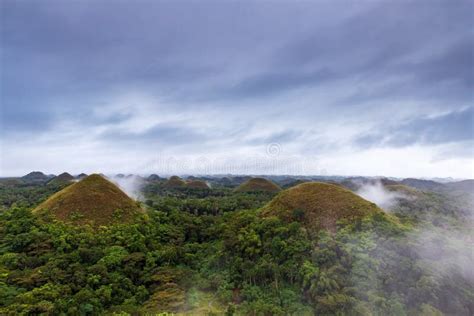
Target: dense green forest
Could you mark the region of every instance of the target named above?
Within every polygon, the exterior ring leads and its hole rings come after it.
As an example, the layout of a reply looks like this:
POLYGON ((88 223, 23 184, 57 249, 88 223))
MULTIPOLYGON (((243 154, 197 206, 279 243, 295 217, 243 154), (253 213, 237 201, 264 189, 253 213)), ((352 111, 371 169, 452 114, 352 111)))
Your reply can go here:
POLYGON ((43 221, 33 214, 34 207, 68 184, 53 185, 3 181, 0 190, 0 315, 135 315, 148 314, 237 315, 473 315, 474 299, 471 244, 469 239, 471 226, 471 206, 463 200, 438 192, 419 191, 416 198, 400 199, 390 214, 378 213, 355 220, 338 222, 336 230, 310 229, 297 219, 306 215, 300 210, 294 210, 295 220, 288 221, 275 216, 262 216, 260 209, 279 193, 273 192, 238 192, 231 185, 213 184, 212 189, 172 188, 159 181, 147 181, 142 190, 142 208, 147 211, 137 222, 96 227, 88 225, 72 225, 57 221, 43 221))

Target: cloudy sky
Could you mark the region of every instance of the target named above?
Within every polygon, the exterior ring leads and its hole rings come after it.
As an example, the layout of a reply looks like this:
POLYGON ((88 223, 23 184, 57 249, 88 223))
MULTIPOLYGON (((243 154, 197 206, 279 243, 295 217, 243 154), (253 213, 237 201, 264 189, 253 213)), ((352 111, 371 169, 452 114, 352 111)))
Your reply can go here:
POLYGON ((68 172, 209 173, 268 173, 410 176, 474 178, 474 117, 473 1, 377 1, 373 0, 327 1, 95 1, 19 1, 1 0, 1 155, 0 176, 21 175, 35 169, 50 173, 68 172))

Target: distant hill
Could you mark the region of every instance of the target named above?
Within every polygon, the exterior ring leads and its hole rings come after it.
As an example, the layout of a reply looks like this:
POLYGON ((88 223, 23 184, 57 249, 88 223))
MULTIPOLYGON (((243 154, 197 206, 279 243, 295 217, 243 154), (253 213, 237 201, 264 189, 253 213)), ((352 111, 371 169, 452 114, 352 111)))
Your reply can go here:
POLYGON ((301 222, 309 229, 318 229, 322 228, 334 230, 338 221, 343 220, 351 221, 357 219, 376 213, 384 213, 381 209, 374 204, 362 198, 343 187, 331 184, 319 182, 311 182, 301 184, 281 192, 262 209, 262 216, 276 216, 281 218, 286 221, 292 221, 296 220, 301 222))
POLYGON ((411 178, 407 178, 400 181, 401 184, 422 190, 428 190, 432 191, 440 189, 444 186, 442 183, 437 182, 430 180, 426 180, 411 178))
POLYGON ((232 180, 228 177, 224 177, 220 179, 219 179, 218 183, 224 186, 231 186, 233 185, 232 180))
POLYGON ((44 202, 37 207, 33 212, 40 215, 50 214, 55 218, 65 222, 77 224, 90 224, 95 226, 104 225, 108 225, 112 223, 123 223, 132 221, 136 215, 141 214, 141 210, 135 201, 130 198, 114 184, 98 174, 93 174, 80 181, 73 184, 54 194, 44 202))
POLYGON ((394 185, 401 184, 398 182, 390 179, 384 178, 378 178, 358 177, 351 177, 347 178, 337 182, 340 185, 352 191, 356 191, 367 185, 375 185, 380 184, 384 186, 390 185, 394 185))
POLYGON ((75 179, 73 176, 66 172, 63 173, 55 177, 48 181, 48 184, 52 184, 57 185, 69 183, 75 179))
POLYGON ((172 176, 165 182, 164 186, 168 188, 182 188, 186 186, 186 182, 184 180, 177 176, 172 176))
POLYGON ((467 193, 469 195, 474 195, 474 180, 472 179, 465 180, 452 182, 446 182, 442 183, 431 180, 425 180, 419 179, 409 178, 407 179, 403 179, 400 183, 404 185, 424 191, 431 191, 449 194, 453 195, 462 195, 467 193))
POLYGON ((391 192, 395 192, 401 194, 400 198, 404 197, 409 198, 420 197, 422 194, 422 192, 414 188, 405 185, 399 184, 392 184, 388 185, 385 185, 384 188, 389 191, 391 192))
MULTIPOLYGON (((198 179, 204 181, 207 183, 211 186, 214 187, 235 187, 235 186, 232 182, 232 180, 228 177, 223 177, 220 176, 216 177, 209 177, 205 179, 206 178, 200 178, 198 179)), ((189 177, 188 180, 190 180, 189 177)))
POLYGON ((87 174, 83 173, 80 174, 75 177, 76 180, 84 179, 83 178, 87 177, 87 174))
POLYGON ((28 182, 41 182, 46 181, 50 178, 48 176, 43 173, 39 171, 34 171, 32 172, 31 172, 21 178, 22 179, 28 182))
POLYGON ((473 179, 469 179, 467 180, 445 183, 444 186, 446 188, 453 191, 463 191, 469 193, 474 193, 474 181, 473 179))
POLYGON ((251 179, 253 177, 247 176, 232 176, 234 177, 230 177, 230 181, 231 180, 233 185, 239 185, 251 179))
POLYGON ((146 178, 148 179, 146 180, 151 181, 159 181, 163 179, 156 174, 152 174, 146 178))
POLYGON ((191 180, 187 182, 186 185, 187 188, 195 189, 208 190, 210 189, 209 185, 205 182, 201 180, 191 180))
POLYGON ((310 182, 310 180, 305 180, 301 179, 295 180, 293 179, 292 181, 287 183, 284 185, 283 186, 284 189, 287 189, 298 185, 304 183, 310 182))
POLYGON ((235 191, 238 192, 278 192, 282 189, 280 187, 271 181, 264 178, 251 178, 239 186, 235 191))

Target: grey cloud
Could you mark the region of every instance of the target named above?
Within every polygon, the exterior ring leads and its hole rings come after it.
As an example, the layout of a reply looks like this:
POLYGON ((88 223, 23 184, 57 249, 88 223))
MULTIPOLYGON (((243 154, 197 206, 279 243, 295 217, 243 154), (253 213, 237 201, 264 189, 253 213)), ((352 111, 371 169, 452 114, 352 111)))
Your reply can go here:
POLYGON ((333 79, 335 75, 328 69, 323 68, 312 72, 276 72, 262 73, 258 75, 245 78, 237 85, 229 89, 229 94, 234 97, 238 96, 242 98, 259 96, 260 97, 275 93, 288 92, 289 90, 304 87, 309 87, 333 79))
POLYGON ((32 132, 37 133, 49 129, 49 127, 53 125, 54 119, 48 111, 43 111, 40 109, 27 109, 9 108, 5 107, 0 110, 0 128, 4 137, 7 136, 15 137, 15 135, 23 136, 24 134, 28 134, 32 132))
POLYGON ((103 141, 112 141, 127 144, 134 144, 138 146, 149 146, 150 144, 157 145, 180 146, 204 141, 210 138, 208 134, 207 136, 204 132, 200 132, 188 127, 180 126, 176 124, 159 124, 143 132, 133 132, 114 129, 110 129, 100 135, 99 139, 103 141))
POLYGON ((474 155, 474 139, 469 140, 456 143, 451 146, 447 146, 447 147, 442 149, 433 157, 432 161, 436 162, 441 161, 447 159, 456 159, 460 158, 471 159, 474 155))
POLYGON ((357 80, 358 89, 353 93, 338 100, 336 105, 348 104, 353 106, 375 101, 384 102, 400 102, 404 100, 430 103, 434 107, 444 107, 448 109, 459 109, 471 104, 473 96, 474 78, 474 36, 460 38, 455 43, 439 52, 431 54, 422 60, 397 62, 380 69, 378 68, 366 73, 363 68, 357 72, 358 76, 371 77, 370 81, 357 80))
POLYGON ((80 122, 87 120, 91 120, 91 124, 98 125, 113 125, 125 122, 133 117, 133 113, 131 112, 117 113, 112 113, 104 116, 92 115, 88 112, 84 112, 86 113, 82 113, 79 115, 81 116, 74 118, 80 122))
POLYGON ((422 144, 433 145, 454 142, 460 142, 474 140, 474 107, 470 107, 464 110, 453 112, 432 118, 423 118, 415 119, 403 124, 383 130, 383 129, 378 132, 360 136, 356 141, 358 145, 363 147, 384 146, 402 147, 414 144, 422 144))
POLYGON ((226 140, 237 153, 245 146, 271 142, 300 142, 303 151, 314 147, 321 156, 346 142, 318 137, 313 126, 335 126, 331 122, 348 116, 364 130, 375 117, 368 115, 375 103, 380 108, 396 105, 405 110, 412 106, 425 108, 412 115, 412 121, 360 137, 356 142, 361 146, 401 146, 412 143, 439 144, 467 138, 469 121, 456 117, 456 113, 472 103, 473 69, 473 1, 375 1, 257 2, 237 1, 113 1, 18 1, 0 0, 1 88, 1 133, 7 144, 18 138, 35 137, 45 132, 50 139, 61 139, 54 134, 79 135, 83 129, 98 127, 108 129, 98 140, 105 146, 123 143, 134 149, 141 142, 167 145, 196 143, 201 146, 226 140), (94 116, 114 106, 113 102, 135 93, 156 104, 157 122, 161 122, 157 106, 163 106, 167 115, 178 118, 180 114, 207 113, 224 129, 210 132, 190 125, 169 124, 158 126, 144 133, 128 133, 118 128, 131 117, 129 113, 94 116), (271 115, 277 115, 283 126, 271 126, 266 138, 254 132, 261 120, 269 120, 271 115), (440 111, 453 112, 445 121, 415 117, 440 111), (445 133, 434 124, 450 128, 445 133), (318 144, 304 146, 305 139, 318 144), (297 131, 285 131, 291 126, 297 126, 297 131))
POLYGON ((472 99, 474 56, 473 50, 474 44, 472 29, 473 7, 467 2, 459 2, 455 5, 441 1, 412 3, 402 2, 383 2, 344 21, 339 25, 318 30, 300 37, 287 44, 277 55, 274 65, 290 66, 301 72, 307 68, 323 65, 333 74, 329 81, 352 78, 357 85, 357 92, 346 97, 343 92, 341 99, 332 105, 336 106, 347 105, 354 106, 376 100, 431 100, 438 104, 456 101, 464 107, 466 100, 472 99), (386 84, 376 89, 372 88, 382 83, 386 84))
POLYGON ((430 83, 448 80, 452 80, 468 89, 472 89, 474 86, 474 71, 473 67, 474 63, 474 31, 469 37, 463 38, 447 49, 446 51, 430 60, 407 66, 415 69, 417 74, 418 74, 417 79, 423 82, 430 82, 430 83))
POLYGON ((246 142, 249 144, 258 145, 263 145, 261 144, 268 145, 274 143, 282 144, 283 143, 289 142, 293 142, 299 138, 302 134, 302 132, 297 130, 292 129, 288 129, 283 131, 272 133, 271 135, 263 137, 257 137, 253 138, 246 142))
MULTIPOLYGON (((177 2, 177 3, 144 1, 133 4, 125 1, 116 1, 112 8, 108 2, 90 2, 85 0, 66 4, 55 1, 47 1, 51 6, 36 3, 3 1, 2 43, 5 48, 5 89, 14 95, 24 94, 25 85, 33 97, 46 91, 48 96, 89 94, 124 87, 140 88, 181 100, 232 99, 239 100, 244 97, 264 97, 302 87, 324 89, 325 83, 359 74, 366 75, 364 83, 368 85, 379 76, 389 77, 397 74, 397 69, 388 66, 410 53, 431 50, 430 42, 437 41, 443 46, 449 45, 444 39, 454 35, 469 32, 469 3, 460 1, 457 6, 438 1, 415 4, 408 2, 365 3, 362 11, 356 2, 348 1, 330 5, 305 3, 271 5, 264 3, 177 2), (343 8, 353 10, 354 14, 341 15, 339 11, 343 8), (448 29, 444 26, 454 20, 448 29)), ((417 69, 429 77, 429 65, 420 65, 417 69)), ((419 94, 414 89, 407 91, 414 98, 419 94)), ((420 83, 414 80, 409 84, 420 88, 420 83)), ((389 97, 398 90, 382 92, 389 97)), ((6 100, 6 106, 14 106, 11 100, 6 100)), ((440 59, 441 66, 447 64, 440 59)))

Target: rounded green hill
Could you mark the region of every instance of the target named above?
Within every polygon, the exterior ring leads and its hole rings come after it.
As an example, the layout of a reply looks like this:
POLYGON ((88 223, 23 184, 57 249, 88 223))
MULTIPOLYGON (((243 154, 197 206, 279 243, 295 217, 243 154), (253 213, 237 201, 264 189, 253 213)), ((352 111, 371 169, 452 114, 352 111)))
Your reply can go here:
POLYGON ((150 174, 152 175, 148 176, 147 180, 150 181, 159 181, 162 179, 156 174, 150 174))
POLYGON ((327 183, 315 182, 301 184, 281 192, 262 209, 262 216, 266 217, 271 216, 276 216, 286 221, 300 221, 309 229, 323 229, 335 230, 337 222, 341 220, 352 221, 370 215, 378 213, 383 213, 383 211, 373 203, 366 200, 346 189, 339 186, 327 183))
POLYGON ((165 182, 164 186, 168 188, 181 188, 186 186, 186 182, 178 176, 172 176, 165 182))
POLYGON ((22 177, 23 180, 35 182, 40 182, 48 180, 48 176, 43 173, 39 171, 33 171, 22 177))
POLYGON ((55 177, 48 181, 48 184, 52 185, 52 184, 56 185, 69 183, 73 181, 74 179, 74 177, 68 173, 66 172, 63 173, 55 177))
POLYGON ((61 221, 80 225, 85 224, 89 224, 96 226, 131 222, 138 215, 143 212, 136 202, 129 197, 114 184, 102 176, 97 174, 92 174, 54 194, 44 202, 34 209, 33 213, 40 215, 52 215, 52 217, 61 221))
POLYGON ((191 180, 186 183, 186 187, 191 189, 195 189, 208 190, 210 189, 209 185, 204 181, 200 180, 191 180))
POLYGON ((281 191, 281 189, 278 185, 267 179, 263 178, 251 178, 236 188, 235 192, 273 192, 275 193, 281 191))

